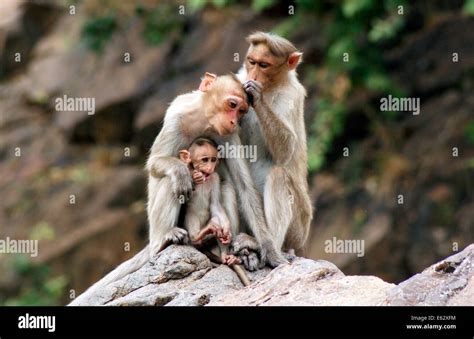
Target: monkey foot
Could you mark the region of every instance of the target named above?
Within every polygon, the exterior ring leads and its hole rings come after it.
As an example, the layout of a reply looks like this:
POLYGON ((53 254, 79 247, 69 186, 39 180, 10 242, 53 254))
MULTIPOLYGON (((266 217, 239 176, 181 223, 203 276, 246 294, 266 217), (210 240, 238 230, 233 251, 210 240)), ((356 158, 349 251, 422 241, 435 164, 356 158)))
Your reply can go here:
POLYGON ((295 254, 295 251, 292 249, 291 249, 287 251, 289 252, 282 252, 283 255, 285 259, 289 261, 290 263, 294 261, 297 257, 295 254))
POLYGON ((262 265, 263 261, 259 259, 259 257, 257 253, 253 251, 249 251, 248 253, 244 253, 240 254, 237 256, 244 266, 248 271, 254 271, 264 266, 264 264, 262 265))
POLYGON ((241 233, 236 236, 232 242, 230 247, 231 253, 238 257, 244 266, 248 271, 254 271, 261 268, 265 265, 265 257, 264 253, 261 248, 253 237, 248 235, 244 233, 241 233))
POLYGON ((268 242, 262 245, 263 248, 266 252, 266 258, 265 262, 271 267, 274 268, 282 264, 288 264, 289 262, 283 255, 281 251, 276 250, 271 242, 268 242))
POLYGON ((185 229, 177 227, 173 227, 165 236, 165 242, 169 243, 170 244, 185 244, 189 242, 188 233, 185 229))

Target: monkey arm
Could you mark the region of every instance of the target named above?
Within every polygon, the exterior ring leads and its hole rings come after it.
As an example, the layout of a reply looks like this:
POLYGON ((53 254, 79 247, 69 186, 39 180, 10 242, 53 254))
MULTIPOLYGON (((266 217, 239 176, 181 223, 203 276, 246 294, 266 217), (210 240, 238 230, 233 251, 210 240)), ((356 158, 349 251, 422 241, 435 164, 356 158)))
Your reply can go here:
MULTIPOLYGON (((268 228, 264 216, 263 203, 260 195, 255 186, 246 160, 242 158, 226 158, 225 160, 231 177, 235 187, 241 206, 242 213, 254 236, 260 244, 267 239, 270 239, 268 228)), ((240 137, 236 134, 229 139, 229 143, 232 145, 239 146, 241 145, 240 137)))
POLYGON ((230 222, 228 217, 221 203, 221 195, 220 178, 217 173, 212 173, 212 184, 210 200, 210 206, 211 218, 218 218, 220 226, 230 232, 230 222))
POLYGON ((146 168, 151 175, 158 178, 172 174, 174 167, 187 167, 181 160, 176 157, 178 153, 181 140, 176 136, 180 134, 178 126, 173 121, 173 119, 165 119, 162 129, 152 145, 151 152, 146 164, 146 168))
POLYGON ((177 198, 183 197, 187 200, 190 198, 193 187, 193 181, 187 165, 177 158, 178 151, 183 147, 183 143, 187 141, 181 132, 178 123, 178 116, 165 117, 163 128, 155 140, 151 150, 151 153, 147 161, 146 168, 149 174, 156 178, 161 178, 165 176, 169 176, 171 180, 173 192, 177 198))
POLYGON ((278 116, 266 102, 263 98, 255 104, 254 109, 259 120, 266 145, 270 152, 276 164, 284 166, 289 162, 295 149, 297 137, 295 132, 292 126, 294 126, 289 119, 291 115, 297 115, 289 107, 284 105, 290 105, 289 101, 285 103, 282 102, 277 104, 280 112, 289 112, 288 116, 282 115, 278 116))

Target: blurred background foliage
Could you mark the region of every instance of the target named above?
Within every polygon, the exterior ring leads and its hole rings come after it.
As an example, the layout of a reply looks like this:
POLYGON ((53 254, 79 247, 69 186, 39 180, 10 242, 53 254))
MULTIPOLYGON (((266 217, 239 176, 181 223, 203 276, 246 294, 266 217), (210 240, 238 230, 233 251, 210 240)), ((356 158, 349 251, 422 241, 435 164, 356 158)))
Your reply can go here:
POLYGON ((372 274, 397 283, 453 252, 454 243, 462 247, 471 242, 474 231, 474 122, 473 115, 474 52, 472 48, 474 1, 344 0, 340 1, 212 0, 165 1, 151 0, 91 0, 25 1, 7 0, 0 14, 0 160, 0 194, 5 198, 0 205, 0 238, 11 237, 41 239, 42 251, 37 261, 18 256, 0 259, 5 275, 0 281, 0 303, 7 305, 46 305, 68 303, 71 290, 78 293, 144 246, 147 230, 145 206, 146 178, 142 170, 150 145, 159 131, 166 107, 175 95, 194 89, 205 70, 221 74, 239 69, 246 46, 244 36, 255 30, 269 30, 288 38, 305 53, 298 73, 308 91, 305 113, 308 137, 309 183, 316 212, 307 256, 332 260, 347 274, 372 274), (96 113, 93 117, 54 110, 54 98, 64 95, 96 97, 96 113), (325 254, 323 241, 332 237, 366 239, 366 257, 356 260, 352 254, 325 254), (420 97, 422 104, 420 117, 406 112, 380 111, 380 97, 420 97), (19 159, 10 151, 20 145, 26 156, 19 159), (22 53, 22 62, 13 62, 16 51, 22 53), (124 242, 133 245, 130 252, 123 250, 124 242), (405 204, 397 204, 400 193, 405 204), (128 52, 132 62, 125 61, 128 52))

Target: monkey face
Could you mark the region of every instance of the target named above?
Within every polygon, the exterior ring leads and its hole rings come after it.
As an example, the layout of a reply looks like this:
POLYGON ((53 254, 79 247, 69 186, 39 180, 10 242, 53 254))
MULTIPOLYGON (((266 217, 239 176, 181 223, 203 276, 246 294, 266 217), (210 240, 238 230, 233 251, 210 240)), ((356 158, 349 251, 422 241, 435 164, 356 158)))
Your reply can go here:
POLYGON ((268 48, 265 44, 262 43, 255 46, 250 47, 245 61, 245 65, 247 72, 247 80, 253 80, 257 81, 261 83, 263 88, 267 88, 270 82, 273 78, 279 71, 282 61, 271 54, 268 48))
POLYGON ((291 70, 295 70, 301 59, 302 53, 296 52, 289 54, 288 58, 274 56, 268 47, 265 43, 258 43, 260 44, 250 46, 245 61, 245 65, 247 72, 247 80, 254 80, 260 82, 263 89, 271 87, 272 85, 280 82, 281 77, 291 70))
POLYGON ((220 135, 228 135, 234 133, 241 118, 248 110, 247 96, 239 81, 231 77, 222 76, 217 79, 207 93, 210 99, 207 104, 207 116, 210 124, 216 131, 220 135))
POLYGON ((190 156, 192 165, 194 169, 200 171, 206 177, 210 176, 215 170, 218 163, 218 150, 214 147, 208 144, 205 144, 200 146, 193 146, 190 156))

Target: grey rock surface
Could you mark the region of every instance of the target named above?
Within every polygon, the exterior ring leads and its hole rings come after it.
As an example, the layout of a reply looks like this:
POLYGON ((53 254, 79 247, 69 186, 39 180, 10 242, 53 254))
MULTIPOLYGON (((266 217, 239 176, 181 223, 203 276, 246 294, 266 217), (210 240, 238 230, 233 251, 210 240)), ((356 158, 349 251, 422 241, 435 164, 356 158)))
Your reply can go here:
POLYGON ((333 264, 327 261, 297 258, 289 264, 280 266, 272 270, 265 268, 256 272, 247 272, 252 284, 245 288, 233 270, 227 266, 214 264, 203 254, 193 247, 173 245, 158 254, 139 269, 117 281, 104 285, 99 282, 71 303, 71 306, 98 305, 111 306, 249 306, 348 306, 429 305, 474 305, 473 272, 474 244, 462 251, 430 267, 398 285, 386 282, 375 276, 346 276, 333 264))
POLYGON ((462 251, 445 259, 431 266, 420 273, 401 283, 389 293, 386 303, 386 305, 406 306, 416 305, 429 306, 451 306, 474 305, 474 244, 471 244, 462 251))

